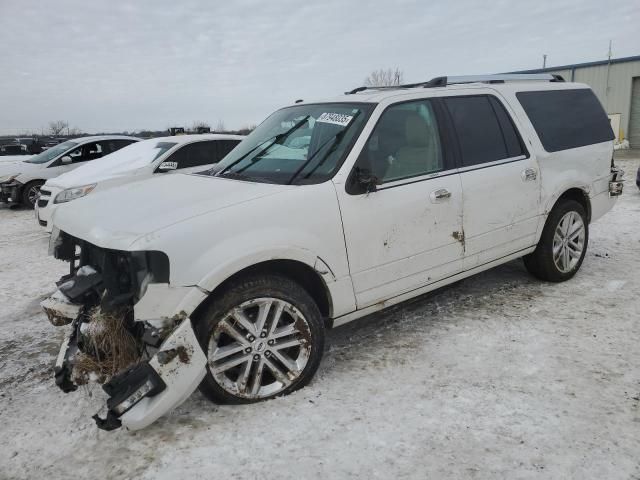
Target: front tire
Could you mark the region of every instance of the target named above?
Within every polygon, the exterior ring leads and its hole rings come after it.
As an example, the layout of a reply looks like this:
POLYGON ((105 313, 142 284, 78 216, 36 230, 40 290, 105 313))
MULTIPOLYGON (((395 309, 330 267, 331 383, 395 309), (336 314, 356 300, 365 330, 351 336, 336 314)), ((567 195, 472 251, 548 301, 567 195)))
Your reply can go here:
POLYGON ((320 311, 311 296, 299 285, 286 277, 278 275, 252 275, 232 283, 213 299, 195 322, 195 332, 207 358, 207 373, 199 388, 214 403, 235 404, 253 403, 288 394, 308 384, 317 370, 323 353, 325 337, 324 324, 320 311))
POLYGON ((23 187, 22 194, 22 203, 26 206, 33 209, 34 208, 38 198, 40 189, 44 183, 43 181, 33 181, 28 183, 23 187))
POLYGON ((587 250, 589 232, 586 212, 583 206, 574 200, 563 200, 554 207, 548 217, 539 242, 535 251, 524 257, 524 262, 527 269, 531 274, 540 279, 552 282, 561 282, 572 278, 580 268, 587 250))

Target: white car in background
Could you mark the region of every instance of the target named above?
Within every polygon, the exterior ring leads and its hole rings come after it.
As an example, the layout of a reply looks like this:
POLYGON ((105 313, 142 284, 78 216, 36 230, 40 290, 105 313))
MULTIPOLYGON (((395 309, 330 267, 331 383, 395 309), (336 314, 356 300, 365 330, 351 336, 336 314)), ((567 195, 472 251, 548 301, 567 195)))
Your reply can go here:
POLYGON ((20 203, 34 209, 39 193, 40 187, 48 180, 75 169, 88 162, 102 157, 140 140, 139 138, 117 135, 103 135, 78 138, 64 142, 26 159, 0 163, 0 201, 15 205, 20 203))
POLYGON ((102 159, 50 180, 41 188, 36 207, 36 217, 40 225, 51 231, 51 217, 58 206, 96 191, 100 191, 116 186, 149 178, 156 174, 172 172, 190 173, 199 172, 211 167, 226 156, 245 137, 237 135, 211 134, 199 134, 162 137, 146 140, 124 148, 102 159))

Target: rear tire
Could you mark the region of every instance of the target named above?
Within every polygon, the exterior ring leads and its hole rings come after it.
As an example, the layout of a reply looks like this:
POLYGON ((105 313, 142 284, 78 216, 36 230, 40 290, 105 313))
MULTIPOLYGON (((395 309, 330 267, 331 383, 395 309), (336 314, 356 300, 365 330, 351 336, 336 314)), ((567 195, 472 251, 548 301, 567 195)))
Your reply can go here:
POLYGON ((572 278, 580 268, 587 250, 589 232, 586 212, 583 206, 574 200, 567 199, 559 202, 553 209, 547 219, 539 242, 534 252, 524 257, 524 263, 528 271, 539 279, 552 282, 561 282, 572 278))
POLYGON ((214 298, 195 322, 196 336, 207 358, 207 373, 199 388, 212 402, 227 404, 243 404, 252 403, 288 394, 307 385, 317 370, 323 354, 325 337, 323 318, 315 302, 305 289, 286 277, 273 274, 255 274, 233 282, 214 298))
POLYGON ((22 194, 22 203, 26 206, 33 209, 37 201, 40 189, 44 183, 43 181, 33 181, 28 183, 23 187, 22 194))

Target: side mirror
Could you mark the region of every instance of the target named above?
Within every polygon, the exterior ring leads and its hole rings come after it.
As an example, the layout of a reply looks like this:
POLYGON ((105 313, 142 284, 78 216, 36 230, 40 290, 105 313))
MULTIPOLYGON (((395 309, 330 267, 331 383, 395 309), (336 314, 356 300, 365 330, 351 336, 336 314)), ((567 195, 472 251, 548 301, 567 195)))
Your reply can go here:
POLYGON ((357 184, 362 191, 368 193, 373 192, 377 190, 377 186, 381 184, 379 178, 373 174, 370 170, 361 168, 356 168, 355 175, 355 179, 357 184))
POLYGON ((60 158, 62 164, 68 164, 72 163, 72 159, 71 156, 67 155, 64 156, 60 158))
POLYGON ((158 167, 158 171, 165 171, 176 170, 178 167, 178 162, 164 161, 166 162, 162 162, 158 167))

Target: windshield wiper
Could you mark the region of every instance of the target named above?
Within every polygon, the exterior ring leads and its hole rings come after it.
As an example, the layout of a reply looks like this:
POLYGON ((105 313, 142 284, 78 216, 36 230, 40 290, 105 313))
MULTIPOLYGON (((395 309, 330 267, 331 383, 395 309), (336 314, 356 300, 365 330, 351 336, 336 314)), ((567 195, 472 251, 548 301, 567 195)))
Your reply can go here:
POLYGON ((244 181, 254 181, 258 182, 275 184, 276 182, 273 180, 268 178, 251 175, 246 175, 241 173, 235 172, 228 172, 221 178, 226 178, 239 180, 244 181))
POLYGON ((360 113, 358 110, 353 116, 348 125, 328 139, 296 170, 287 183, 291 184, 295 179, 326 146, 331 142, 331 145, 327 152, 315 166, 306 174, 304 178, 309 178, 319 167, 323 165, 335 148, 340 142, 351 125, 353 125, 356 118, 360 113))
POLYGON ((305 117, 294 125, 288 130, 276 135, 265 141, 258 144, 236 160, 216 173, 215 176, 221 176, 231 168, 236 165, 247 157, 261 146, 268 142, 272 142, 268 146, 264 147, 256 156, 256 160, 244 167, 237 170, 235 173, 242 172, 250 166, 252 166, 263 157, 259 157, 268 150, 272 146, 280 142, 288 137, 292 133, 303 125, 309 119, 310 115, 306 115, 305 117))

